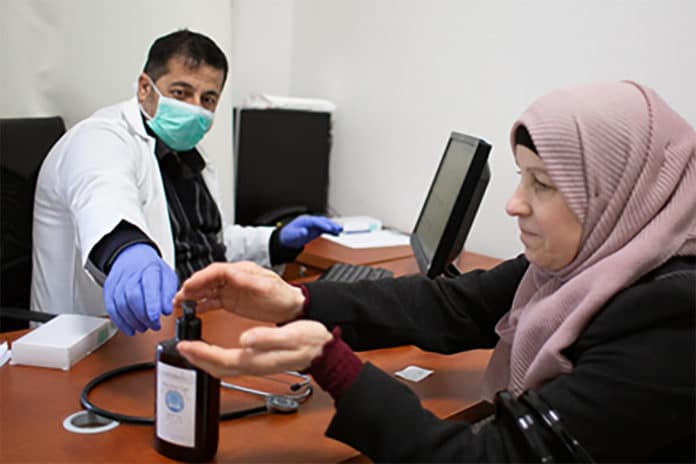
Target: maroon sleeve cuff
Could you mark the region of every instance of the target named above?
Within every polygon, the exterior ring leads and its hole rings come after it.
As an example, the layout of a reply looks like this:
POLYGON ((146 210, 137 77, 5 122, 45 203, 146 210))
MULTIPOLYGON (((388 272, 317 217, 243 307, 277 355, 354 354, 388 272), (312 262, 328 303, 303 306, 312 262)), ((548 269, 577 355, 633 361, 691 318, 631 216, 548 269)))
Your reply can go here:
MULTIPOLYGON (((310 374, 321 388, 329 393, 336 403, 347 389, 355 382, 364 364, 342 339, 340 326, 336 326, 332 331, 333 338, 324 345, 321 355, 314 360, 305 372, 310 374)), ((306 286, 301 284, 292 284, 300 288, 305 299, 301 312, 295 318, 276 324, 281 326, 294 321, 306 318, 310 300, 309 292, 306 286)))
POLYGON ((324 345, 321 355, 314 360, 307 371, 311 374, 314 379, 321 388, 329 393, 336 403, 339 401, 347 389, 352 385, 359 375, 364 364, 342 339, 340 327, 336 326, 332 331, 333 339, 324 345))

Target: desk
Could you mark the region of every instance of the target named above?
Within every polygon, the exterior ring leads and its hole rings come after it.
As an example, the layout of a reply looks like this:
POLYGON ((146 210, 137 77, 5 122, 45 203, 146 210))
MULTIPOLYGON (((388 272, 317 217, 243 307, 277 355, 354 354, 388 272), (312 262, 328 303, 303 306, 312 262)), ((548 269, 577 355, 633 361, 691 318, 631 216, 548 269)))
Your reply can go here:
POLYGON ((302 253, 297 257, 296 261, 301 264, 320 269, 326 269, 336 262, 342 262, 350 264, 372 265, 393 260, 407 258, 413 258, 412 248, 408 245, 404 245, 378 248, 350 248, 320 237, 306 245, 302 253))
MULTIPOLYGON (((0 368, 0 462, 171 462, 152 448, 153 426, 122 425, 106 433, 79 435, 63 430, 62 423, 65 417, 80 409, 79 396, 84 385, 98 374, 119 366, 153 360, 156 343, 174 334, 174 316, 164 319, 162 330, 128 337, 120 333, 91 355, 66 372, 52 369, 7 365, 0 368)), ((324 432, 333 414, 332 399, 317 387, 312 397, 302 405, 299 412, 289 415, 264 414, 220 423, 220 443, 215 462, 337 462, 355 459, 360 454, 348 446, 324 437, 324 432)), ((413 363, 434 370, 435 374, 417 384, 407 383, 419 396, 427 408, 440 417, 466 417, 466 409, 478 404, 480 378, 491 352, 480 350, 446 356, 424 352, 411 346, 361 352, 360 357, 391 373, 413 363)), ((98 387, 89 398, 100 407, 131 415, 152 416, 154 400, 154 372, 148 371, 129 375, 98 387)), ((204 338, 213 343, 232 347, 243 330, 259 324, 221 311, 202 314, 204 338)), ((222 411, 239 409, 261 404, 255 396, 223 390, 221 394, 222 411)), ((415 269, 412 257, 398 257, 378 264, 392 267, 399 275, 415 269)), ((490 258, 466 254, 460 262, 488 267, 498 261, 490 258)), ((271 382, 248 377, 242 380, 245 385, 266 388, 271 382)), ((0 333, 0 341, 16 339, 26 331, 0 333)))
MULTIPOLYGON (((291 278, 317 275, 337 262, 342 262, 350 264, 378 266, 394 271, 395 276, 400 276, 418 273, 419 269, 410 246, 406 245, 380 248, 372 248, 352 249, 321 237, 307 244, 302 253, 297 257, 296 262, 286 275, 291 278), (297 266, 303 267, 302 271, 298 271, 297 266)), ((489 269, 500 263, 499 259, 475 253, 465 251, 460 256, 457 262, 458 268, 463 272, 477 268, 489 269)))

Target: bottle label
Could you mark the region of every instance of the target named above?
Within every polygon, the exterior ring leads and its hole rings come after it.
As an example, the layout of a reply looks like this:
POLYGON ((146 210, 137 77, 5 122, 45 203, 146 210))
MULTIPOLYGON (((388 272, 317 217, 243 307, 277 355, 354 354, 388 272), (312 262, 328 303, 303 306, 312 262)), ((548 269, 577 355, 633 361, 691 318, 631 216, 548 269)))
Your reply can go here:
POLYGON ((180 446, 195 447, 196 387, 196 370, 179 368, 158 361, 157 368, 156 434, 159 438, 180 446))

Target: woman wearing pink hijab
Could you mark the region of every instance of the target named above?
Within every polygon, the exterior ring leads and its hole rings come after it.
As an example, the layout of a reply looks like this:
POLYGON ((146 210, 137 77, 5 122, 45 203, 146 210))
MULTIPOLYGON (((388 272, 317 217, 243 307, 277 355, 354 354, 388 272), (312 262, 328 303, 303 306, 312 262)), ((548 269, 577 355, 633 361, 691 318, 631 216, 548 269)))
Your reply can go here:
POLYGON ((696 132, 652 90, 632 82, 607 82, 556 91, 539 99, 524 112, 511 130, 512 150, 521 175, 519 184, 506 206, 506 212, 517 219, 525 254, 487 271, 473 271, 454 278, 429 279, 419 276, 344 284, 319 281, 300 288, 286 284, 275 274, 250 263, 214 264, 194 275, 184 284, 174 301, 197 300, 200 308, 222 308, 246 317, 279 323, 278 328, 256 327, 241 335, 239 348, 225 349, 200 342, 181 342, 178 349, 189 361, 218 376, 306 369, 335 400, 336 412, 326 434, 350 445, 377 461, 459 461, 498 462, 532 460, 550 456, 557 460, 588 459, 599 461, 647 462, 694 461, 696 350, 696 132), (405 344, 443 353, 496 346, 484 379, 483 397, 499 405, 494 416, 477 424, 440 420, 424 409, 409 388, 355 355, 352 351, 405 344), (535 423, 533 435, 506 419, 520 411, 535 423), (560 426, 566 433, 565 441, 558 436, 560 426))

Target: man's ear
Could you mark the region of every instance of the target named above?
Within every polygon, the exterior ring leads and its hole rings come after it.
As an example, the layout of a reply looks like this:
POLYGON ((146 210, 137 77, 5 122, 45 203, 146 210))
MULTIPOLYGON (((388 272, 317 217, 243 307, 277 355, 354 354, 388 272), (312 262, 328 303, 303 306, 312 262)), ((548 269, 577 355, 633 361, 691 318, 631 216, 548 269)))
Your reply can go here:
POLYGON ((153 89, 153 82, 146 73, 141 73, 138 78, 137 85, 137 99, 142 108, 148 116, 153 117, 156 113, 159 97, 155 89, 153 89))
POLYGON ((147 96, 152 90, 152 85, 151 81, 147 75, 143 72, 138 76, 137 85, 137 94, 138 102, 142 104, 144 103, 147 96))

